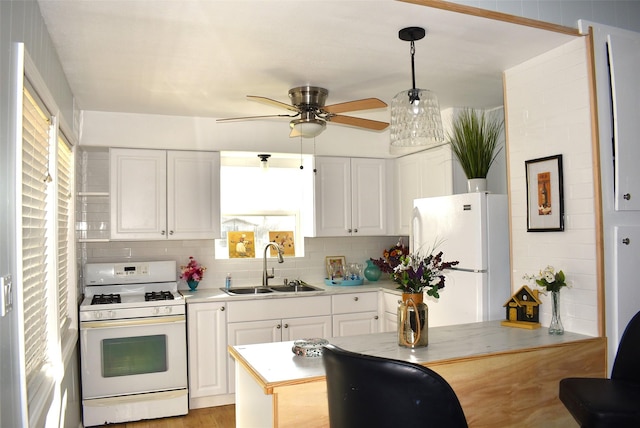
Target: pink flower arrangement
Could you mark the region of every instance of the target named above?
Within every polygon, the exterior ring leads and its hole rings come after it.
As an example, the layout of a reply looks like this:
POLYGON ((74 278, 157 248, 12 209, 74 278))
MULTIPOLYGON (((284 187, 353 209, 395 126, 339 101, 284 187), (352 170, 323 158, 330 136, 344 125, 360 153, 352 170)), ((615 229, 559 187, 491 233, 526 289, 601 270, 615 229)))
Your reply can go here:
POLYGON ((194 257, 190 256, 188 264, 181 266, 181 274, 180 278, 187 281, 201 281, 207 268, 198 263, 194 257))

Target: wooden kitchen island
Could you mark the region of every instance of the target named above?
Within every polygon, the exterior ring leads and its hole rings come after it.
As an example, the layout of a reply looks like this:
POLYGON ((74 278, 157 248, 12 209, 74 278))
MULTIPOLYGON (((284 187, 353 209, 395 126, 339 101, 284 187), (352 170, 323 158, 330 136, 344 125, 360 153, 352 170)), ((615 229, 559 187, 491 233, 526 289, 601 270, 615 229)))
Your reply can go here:
MULTIPOLYGON (((348 350, 383 357, 415 362, 429 367, 444 377, 457 393, 470 427, 566 427, 577 426, 558 398, 558 384, 560 379, 567 377, 606 377, 606 338, 592 337, 567 332, 561 336, 550 336, 545 328, 530 330, 501 326, 499 321, 429 328, 429 347, 415 350, 398 347, 396 333, 385 333, 357 336, 334 338, 329 342, 348 350)), ((230 347, 229 351, 236 361, 236 426, 240 428, 269 426, 278 427, 329 427, 325 375, 322 359, 296 356, 291 351, 293 342, 271 343, 230 347)))

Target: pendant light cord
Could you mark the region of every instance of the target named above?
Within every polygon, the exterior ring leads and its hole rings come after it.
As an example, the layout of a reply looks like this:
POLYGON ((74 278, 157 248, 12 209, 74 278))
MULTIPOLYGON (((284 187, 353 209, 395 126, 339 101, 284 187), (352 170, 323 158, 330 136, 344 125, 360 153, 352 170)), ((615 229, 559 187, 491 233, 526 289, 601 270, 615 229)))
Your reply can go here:
POLYGON ((416 88, 415 77, 415 65, 414 61, 415 53, 415 44, 413 39, 410 42, 411 65, 412 75, 412 88, 409 92, 409 100, 412 105, 415 101, 419 101, 419 94, 416 88))

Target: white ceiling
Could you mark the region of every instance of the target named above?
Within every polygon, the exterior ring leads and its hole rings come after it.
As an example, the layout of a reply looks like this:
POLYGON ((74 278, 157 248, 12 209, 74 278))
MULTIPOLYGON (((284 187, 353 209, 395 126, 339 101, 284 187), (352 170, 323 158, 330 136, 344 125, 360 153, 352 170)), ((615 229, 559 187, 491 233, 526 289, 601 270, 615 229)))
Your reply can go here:
MULTIPOLYGON (((411 87, 409 43, 398 39, 398 30, 409 25, 427 28, 427 38, 416 42, 416 84, 437 93, 442 108, 461 106, 490 107, 502 105, 502 71, 569 41, 572 36, 499 21, 392 0, 321 1, 313 0, 280 1, 156 0, 39 0, 42 13, 72 90, 81 109, 88 110, 218 118, 286 113, 275 107, 246 100, 245 95, 258 95, 288 103, 288 89, 309 84, 329 89, 328 104, 376 96, 388 104, 396 93, 411 87)), ((360 112, 353 115, 388 121, 389 111, 360 112)), ((283 125, 283 133, 288 133, 288 126, 283 125)))

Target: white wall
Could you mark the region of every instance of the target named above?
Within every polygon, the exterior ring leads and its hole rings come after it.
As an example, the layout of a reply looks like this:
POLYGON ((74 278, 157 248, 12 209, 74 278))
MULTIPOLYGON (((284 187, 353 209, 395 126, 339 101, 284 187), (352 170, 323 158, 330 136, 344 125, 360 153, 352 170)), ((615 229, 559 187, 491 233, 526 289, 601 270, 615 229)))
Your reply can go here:
MULTIPOLYGON (((81 145, 85 147, 118 147, 220 151, 225 150, 258 152, 297 153, 357 157, 390 157, 388 135, 386 131, 376 132, 372 131, 364 132, 358 129, 337 125, 328 125, 326 130, 316 138, 288 138, 288 132, 283 133, 282 121, 252 121, 250 128, 240 122, 218 123, 212 118, 186 117, 114 112, 84 111, 82 117, 82 125, 81 145)), ((389 120, 383 116, 386 112, 374 112, 369 118, 379 120, 389 120)))
MULTIPOLYGON (((598 335, 598 319, 596 285, 596 242, 593 167, 586 39, 579 39, 524 63, 505 72, 508 155, 512 242, 512 286, 516 289, 527 282, 521 279, 524 274, 536 273, 548 264, 565 271, 570 287, 561 291, 561 318, 566 330, 591 335, 598 335), (561 232, 527 232, 525 170, 525 160, 563 154, 565 230, 561 232)), ((541 320, 543 325, 549 325, 551 306, 548 297, 543 297, 541 320)))

